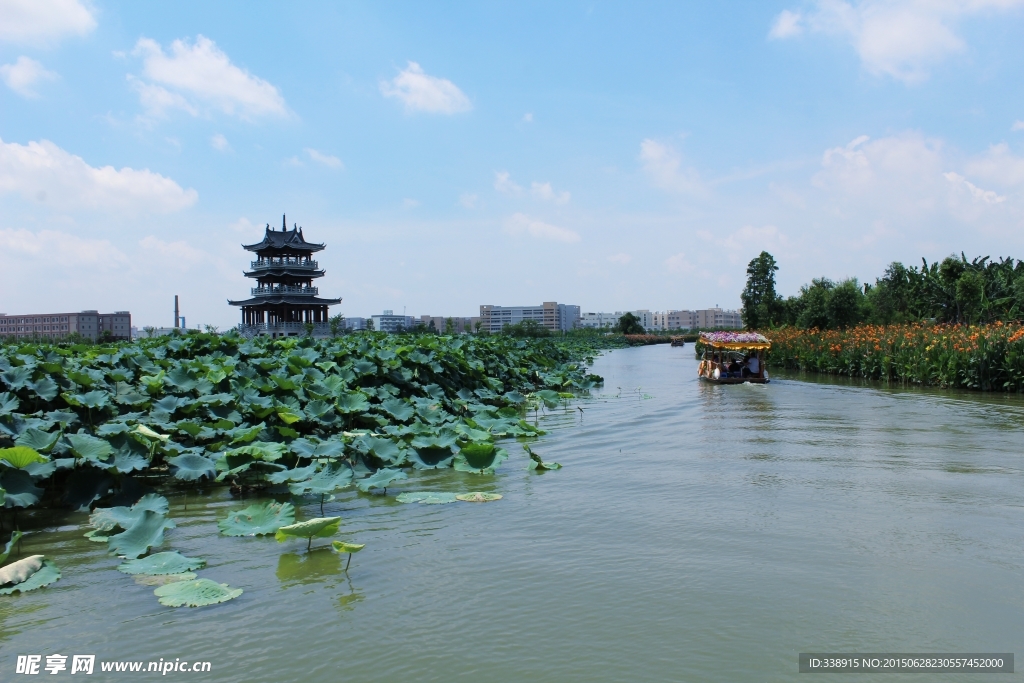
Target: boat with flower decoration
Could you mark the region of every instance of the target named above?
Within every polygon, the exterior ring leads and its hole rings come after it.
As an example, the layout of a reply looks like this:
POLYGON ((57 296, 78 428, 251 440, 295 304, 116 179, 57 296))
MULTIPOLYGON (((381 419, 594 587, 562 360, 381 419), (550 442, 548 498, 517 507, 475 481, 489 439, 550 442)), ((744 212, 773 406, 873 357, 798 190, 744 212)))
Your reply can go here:
POLYGON ((764 363, 767 350, 771 348, 771 341, 763 335, 755 332, 735 332, 719 331, 700 333, 697 346, 700 353, 699 378, 703 381, 718 384, 769 383, 769 374, 764 363))

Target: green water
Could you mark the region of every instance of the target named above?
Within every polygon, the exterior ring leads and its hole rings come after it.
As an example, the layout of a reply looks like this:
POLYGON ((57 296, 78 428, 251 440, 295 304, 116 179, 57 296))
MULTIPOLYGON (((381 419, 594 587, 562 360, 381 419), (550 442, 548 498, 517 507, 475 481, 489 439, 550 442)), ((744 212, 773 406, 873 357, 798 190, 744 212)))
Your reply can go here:
MULTIPOLYGON (((305 543, 218 537, 215 519, 246 505, 223 491, 171 503, 176 523, 164 547, 209 560, 201 575, 245 590, 236 601, 208 608, 163 608, 147 587, 118 572, 103 546, 82 538, 86 515, 73 515, 26 540, 24 551, 51 556, 63 570, 63 580, 38 592, 0 599, 0 681, 14 680, 16 654, 95 654, 99 660, 208 660, 211 673, 170 673, 162 678, 202 681, 795 681, 798 652, 1024 652, 1024 402, 1017 398, 882 388, 850 383, 779 378, 768 386, 710 386, 698 384, 692 349, 658 346, 611 352, 594 364, 607 385, 579 410, 540 415, 548 434, 533 447, 564 470, 530 474, 517 443, 506 444, 513 455, 492 478, 447 471, 417 474, 384 497, 345 492, 326 509, 345 518, 338 538, 367 544, 345 576, 338 556, 323 551, 305 555, 305 543), (494 503, 423 506, 395 503, 396 492, 415 489, 498 491, 505 499, 494 503)), ((961 680, 957 675, 835 675, 827 680, 961 680)), ((85 680, 150 680, 159 674, 97 674, 85 680)), ((298 517, 319 516, 318 505, 309 504, 298 517)))

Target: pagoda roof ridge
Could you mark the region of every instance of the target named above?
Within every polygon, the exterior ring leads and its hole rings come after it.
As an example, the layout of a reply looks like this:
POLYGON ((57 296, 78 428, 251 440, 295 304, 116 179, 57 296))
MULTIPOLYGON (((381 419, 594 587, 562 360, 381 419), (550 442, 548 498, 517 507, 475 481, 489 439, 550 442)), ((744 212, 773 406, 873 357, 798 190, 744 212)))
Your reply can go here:
POLYGON ((309 252, 319 251, 325 249, 325 243, 310 243, 305 241, 301 228, 295 224, 292 230, 287 229, 284 217, 281 230, 272 229, 268 222, 266 226, 264 238, 261 242, 249 245, 242 245, 244 249, 255 252, 267 250, 289 250, 309 252))

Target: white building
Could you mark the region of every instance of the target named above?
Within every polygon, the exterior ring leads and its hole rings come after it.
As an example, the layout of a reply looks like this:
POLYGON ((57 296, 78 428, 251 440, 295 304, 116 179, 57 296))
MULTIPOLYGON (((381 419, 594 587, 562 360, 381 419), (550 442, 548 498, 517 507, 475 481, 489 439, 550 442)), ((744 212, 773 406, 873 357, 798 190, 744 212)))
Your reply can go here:
POLYGON ((614 327, 619 324, 619 319, 628 312, 633 314, 644 328, 648 330, 655 329, 655 317, 657 314, 652 312, 647 309, 641 309, 630 311, 617 311, 613 313, 605 312, 589 312, 585 313, 579 318, 578 328, 605 329, 614 327))
POLYGON ((742 317, 740 312, 733 310, 724 310, 716 306, 717 307, 694 311, 694 326, 702 329, 725 328, 739 329, 743 327, 742 317))
POLYGON ((384 310, 383 314, 371 316, 373 324, 373 330, 393 333, 410 330, 416 325, 413 316, 395 315, 392 310, 384 310))
POLYGON ((690 329, 695 327, 695 315, 694 311, 686 310, 673 310, 671 309, 664 312, 657 312, 653 314, 653 330, 667 330, 690 329))
POLYGON ((499 333, 506 325, 515 325, 527 320, 533 320, 541 326, 553 331, 566 331, 574 329, 580 319, 580 307, 576 305, 559 304, 555 302, 545 302, 540 305, 534 306, 506 306, 480 305, 480 312, 481 329, 494 333, 499 333))
POLYGON ((366 330, 366 318, 362 317, 345 317, 343 320, 343 327, 347 330, 366 330))

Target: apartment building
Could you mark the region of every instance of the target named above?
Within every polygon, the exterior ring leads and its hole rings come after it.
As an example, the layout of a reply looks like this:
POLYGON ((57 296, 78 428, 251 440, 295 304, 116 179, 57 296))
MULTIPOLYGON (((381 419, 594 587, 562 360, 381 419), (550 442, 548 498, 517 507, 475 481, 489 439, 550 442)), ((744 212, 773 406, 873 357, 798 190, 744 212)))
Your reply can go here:
POLYGON ((695 312, 688 310, 670 310, 663 312, 657 312, 652 315, 653 319, 653 327, 649 329, 660 330, 667 330, 690 329, 695 327, 695 312))
POLYGON ((543 327, 553 331, 568 331, 574 329, 580 319, 580 307, 576 305, 560 304, 556 302, 545 302, 536 306, 510 306, 480 305, 480 312, 481 329, 494 333, 500 332, 504 326, 518 324, 526 320, 533 320, 543 327))
POLYGON ((694 326, 702 329, 719 328, 743 328, 742 316, 740 312, 733 310, 724 310, 716 306, 717 307, 694 311, 694 326))
POLYGON ((471 333, 475 331, 476 323, 480 321, 481 317, 438 316, 423 315, 418 318, 418 323, 429 329, 432 327, 439 333, 443 334, 448 332, 449 320, 453 328, 451 332, 455 334, 460 334, 471 333))
POLYGON ((398 332, 411 330, 415 325, 417 321, 411 316, 399 315, 395 315, 392 310, 384 310, 381 315, 373 315, 371 318, 373 325, 373 330, 393 333, 398 332))
POLYGON ((75 333, 93 341, 103 338, 110 338, 116 340, 128 340, 132 339, 131 314, 127 311, 119 311, 114 313, 102 314, 95 310, 88 310, 75 313, 53 313, 12 315, 0 314, 0 337, 45 337, 53 339, 59 339, 75 333))
POLYGON ((645 329, 655 329, 655 318, 658 314, 654 313, 647 309, 640 309, 631 311, 617 311, 613 313, 603 312, 589 312, 582 314, 577 325, 580 328, 605 329, 615 327, 618 323, 620 318, 628 312, 633 314, 645 329))

